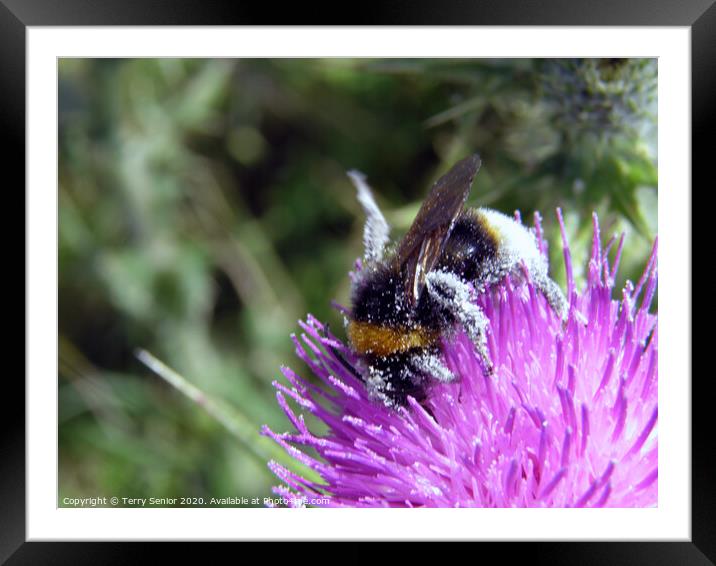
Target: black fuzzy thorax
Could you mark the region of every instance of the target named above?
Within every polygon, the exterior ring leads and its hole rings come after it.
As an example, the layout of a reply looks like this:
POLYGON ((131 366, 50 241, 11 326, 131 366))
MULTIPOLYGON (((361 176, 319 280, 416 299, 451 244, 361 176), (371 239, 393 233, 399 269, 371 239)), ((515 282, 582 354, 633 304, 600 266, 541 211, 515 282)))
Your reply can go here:
POLYGON ((441 331, 447 323, 452 323, 454 319, 450 315, 438 306, 428 293, 422 293, 417 306, 411 307, 405 293, 403 278, 391 266, 380 266, 368 273, 364 274, 364 279, 359 283, 354 291, 353 298, 352 318, 357 321, 395 328, 409 329, 418 326, 430 330, 441 331))
POLYGON ((352 316, 353 320, 379 325, 385 325, 393 327, 409 327, 415 323, 414 313, 410 311, 400 275, 390 264, 368 267, 366 272, 360 274, 360 279, 354 290, 352 300, 352 316))
MULTIPOLYGON (((416 307, 410 308, 405 292, 404 279, 390 260, 384 264, 368 267, 354 290, 352 300, 352 318, 358 321, 398 328, 410 328, 417 325, 430 330, 442 330, 446 324, 454 323, 454 317, 436 304, 427 292, 422 293, 416 307)), ((484 266, 497 256, 498 244, 492 232, 475 209, 466 209, 457 219, 450 235, 446 242, 435 269, 457 274, 464 281, 473 282, 481 276, 484 266)))
POLYGON ((498 255, 498 243, 492 230, 486 224, 482 216, 474 209, 465 209, 458 218, 448 239, 445 243, 442 253, 437 265, 437 269, 457 274, 464 281, 473 282, 481 276, 485 265, 491 262, 498 255))

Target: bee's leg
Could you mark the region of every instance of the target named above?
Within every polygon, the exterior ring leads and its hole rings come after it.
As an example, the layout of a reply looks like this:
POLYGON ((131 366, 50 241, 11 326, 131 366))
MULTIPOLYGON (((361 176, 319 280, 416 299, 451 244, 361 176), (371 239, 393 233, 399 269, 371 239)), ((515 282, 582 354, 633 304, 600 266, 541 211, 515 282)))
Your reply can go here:
POLYGON ((478 353, 483 362, 486 373, 490 374, 495 370, 488 351, 486 331, 489 325, 489 321, 481 309, 473 302, 470 286, 456 275, 452 273, 441 271, 435 271, 428 274, 426 288, 432 299, 451 314, 464 328, 475 346, 478 353))
POLYGON ((372 262, 377 262, 382 260, 385 246, 389 239, 390 228, 388 224, 376 203, 371 191, 365 180, 365 176, 359 172, 354 170, 347 173, 356 188, 358 199, 366 215, 366 220, 363 237, 365 259, 372 262))
POLYGON ((368 364, 365 381, 367 389, 370 399, 380 401, 384 404, 389 407, 395 406, 395 402, 391 397, 389 393, 391 388, 389 377, 386 372, 372 364, 368 364))
POLYGON ((443 383, 448 383, 453 381, 457 378, 444 363, 441 357, 437 351, 431 351, 427 350, 422 352, 414 354, 410 360, 411 364, 418 372, 430 376, 436 380, 443 383))
POLYGON ((559 286, 547 275, 537 271, 531 274, 535 285, 545 296, 549 305, 564 323, 566 321, 569 313, 569 304, 564 294, 559 286))

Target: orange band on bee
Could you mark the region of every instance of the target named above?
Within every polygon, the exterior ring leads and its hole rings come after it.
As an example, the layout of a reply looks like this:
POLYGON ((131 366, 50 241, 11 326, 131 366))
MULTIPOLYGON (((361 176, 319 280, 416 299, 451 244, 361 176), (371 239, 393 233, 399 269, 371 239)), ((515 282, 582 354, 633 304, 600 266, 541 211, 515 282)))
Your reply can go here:
POLYGON ((438 339, 438 333, 421 327, 406 329, 375 325, 367 322, 351 321, 348 327, 348 336, 355 350, 360 353, 378 356, 384 356, 405 351, 416 348, 422 348, 433 344, 438 339))

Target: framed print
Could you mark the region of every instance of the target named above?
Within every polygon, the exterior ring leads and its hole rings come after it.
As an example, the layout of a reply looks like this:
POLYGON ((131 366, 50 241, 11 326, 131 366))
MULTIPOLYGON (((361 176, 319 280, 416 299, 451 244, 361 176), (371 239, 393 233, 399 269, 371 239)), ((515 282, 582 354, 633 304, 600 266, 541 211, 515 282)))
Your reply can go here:
POLYGON ((658 2, 648 6, 511 5, 510 10, 446 5, 438 14, 426 3, 371 12, 319 26, 288 10, 275 22, 265 13, 186 3, 140 11, 128 5, 5 1, 0 10, 7 164, 26 188, 26 381, 6 380, 26 402, 4 428, 2 557, 10 562, 100 562, 105 555, 134 557, 138 547, 120 541, 377 540, 528 541, 552 562, 623 563, 706 563, 713 558, 713 450, 709 444, 704 377, 691 378, 691 184, 705 173, 713 85, 715 9, 709 2, 658 2))

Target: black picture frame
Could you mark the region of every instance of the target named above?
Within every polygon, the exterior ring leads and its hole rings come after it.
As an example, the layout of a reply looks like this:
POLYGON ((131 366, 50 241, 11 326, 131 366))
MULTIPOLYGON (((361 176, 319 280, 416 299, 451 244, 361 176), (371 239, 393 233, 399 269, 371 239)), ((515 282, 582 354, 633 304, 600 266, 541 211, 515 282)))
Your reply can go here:
MULTIPOLYGON (((692 80, 692 186, 712 187, 713 181, 707 178, 712 159, 709 140, 716 130, 711 106, 716 97, 716 3, 712 0, 666 0, 634 1, 553 0, 546 2, 507 0, 501 2, 465 1, 392 0, 371 5, 363 3, 347 11, 338 3, 307 11, 304 3, 284 4, 279 11, 267 3, 205 2, 194 0, 175 0, 168 2, 129 0, 62 0, 0 0, 0 130, 7 143, 4 150, 5 196, 16 195, 24 212, 25 160, 26 30, 27 26, 98 25, 281 25, 285 24, 378 25, 512 25, 609 26, 686 26, 691 28, 692 80), (314 15, 321 12, 320 22, 314 15)), ((712 399, 707 390, 712 375, 708 371, 692 374, 692 537, 690 542, 653 542, 523 543, 513 546, 505 556, 517 558, 521 550, 533 561, 558 564, 713 564, 716 559, 716 471, 714 456, 712 399)), ((25 533, 25 426, 24 385, 16 372, 5 374, 0 451, 0 563, 15 564, 128 564, 147 556, 143 543, 27 543, 25 533)), ((19 277, 16 270, 8 279, 24 283, 19 293, 25 293, 25 274, 19 277)), ((16 242, 16 229, 6 235, 6 242, 16 242)), ((692 226, 708 225, 708 220, 692 219, 692 226)), ((14 330, 12 336, 26 335, 14 330)), ((206 547, 199 550, 205 558, 206 547)))

